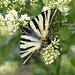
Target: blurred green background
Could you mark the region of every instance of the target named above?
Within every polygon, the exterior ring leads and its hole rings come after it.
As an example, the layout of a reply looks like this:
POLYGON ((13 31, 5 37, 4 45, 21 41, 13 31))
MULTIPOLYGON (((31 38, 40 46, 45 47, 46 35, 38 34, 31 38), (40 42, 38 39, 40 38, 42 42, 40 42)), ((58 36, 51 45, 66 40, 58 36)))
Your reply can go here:
MULTIPOLYGON (((8 30, 7 32, 7 28, 4 29, 4 31, 0 31, 0 67, 2 64, 3 66, 5 62, 9 61, 11 65, 13 62, 17 62, 17 64, 13 65, 12 66, 12 67, 16 67, 14 66, 17 65, 17 69, 16 69, 14 74, 9 73, 4 75, 74 75, 75 75, 75 26, 62 26, 59 31, 60 35, 61 34, 59 38, 61 41, 60 40, 60 45, 62 49, 61 56, 56 60, 55 61, 55 62, 49 65, 45 65, 45 64, 41 57, 40 53, 35 53, 34 55, 28 63, 28 64, 24 66, 22 63, 20 56, 20 39, 21 33, 20 31, 10 36, 9 35, 8 30)), ((39 4, 37 8, 36 9, 29 6, 29 1, 30 0, 26 1, 26 8, 32 11, 32 13, 25 11, 24 11, 21 13, 19 14, 23 14, 26 13, 32 17, 30 18, 32 18, 40 13, 43 6, 42 2, 40 1, 42 0, 39 0, 38 4, 39 4)), ((75 6, 74 4, 75 0, 72 0, 69 5, 70 11, 69 9, 69 14, 70 15, 66 16, 68 20, 67 20, 66 24, 74 24, 75 22, 75 6)), ((0 14, 1 12, 4 16, 6 12, 5 13, 5 9, 0 9, 0 14)), ((5 67, 4 68, 8 69, 6 68, 8 67, 9 69, 9 67, 10 66, 5 67)), ((12 71, 11 67, 10 67, 10 71, 12 71)), ((0 73, 0 75, 3 75, 3 74, 0 73)), ((6 72, 6 71, 7 70, 3 71, 6 72)))

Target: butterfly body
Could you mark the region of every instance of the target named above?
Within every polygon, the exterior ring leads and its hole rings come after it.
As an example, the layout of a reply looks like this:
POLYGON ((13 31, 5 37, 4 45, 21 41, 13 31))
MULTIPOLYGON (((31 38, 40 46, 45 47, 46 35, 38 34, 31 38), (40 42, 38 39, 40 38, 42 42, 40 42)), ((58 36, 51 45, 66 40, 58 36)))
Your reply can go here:
POLYGON ((34 53, 34 52, 38 50, 38 51, 42 49, 43 45, 42 47, 41 41, 42 42, 46 44, 50 44, 51 42, 49 38, 47 36, 50 32, 50 28, 52 27, 53 21, 54 20, 56 15, 58 11, 58 9, 50 9, 52 10, 48 10, 43 12, 34 18, 29 22, 28 23, 25 27, 22 27, 22 31, 20 43, 20 51, 21 57, 23 61, 23 64, 26 64, 31 57, 34 53))

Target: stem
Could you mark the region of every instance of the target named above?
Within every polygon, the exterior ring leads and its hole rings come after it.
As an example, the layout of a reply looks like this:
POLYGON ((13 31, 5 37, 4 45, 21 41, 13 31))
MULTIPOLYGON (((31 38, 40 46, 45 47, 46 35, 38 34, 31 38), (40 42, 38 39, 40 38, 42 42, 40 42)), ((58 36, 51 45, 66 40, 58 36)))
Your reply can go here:
POLYGON ((54 32, 54 23, 52 27, 52 31, 51 40, 52 40, 54 32))
POLYGON ((66 26, 75 25, 75 24, 63 24, 60 26, 66 26))
POLYGON ((26 10, 27 11, 32 13, 32 11, 27 9, 27 8, 19 6, 18 4, 17 6, 26 10))
POLYGON ((60 69, 61 57, 61 51, 60 53, 60 57, 59 55, 58 62, 57 73, 56 75, 60 75, 60 69))

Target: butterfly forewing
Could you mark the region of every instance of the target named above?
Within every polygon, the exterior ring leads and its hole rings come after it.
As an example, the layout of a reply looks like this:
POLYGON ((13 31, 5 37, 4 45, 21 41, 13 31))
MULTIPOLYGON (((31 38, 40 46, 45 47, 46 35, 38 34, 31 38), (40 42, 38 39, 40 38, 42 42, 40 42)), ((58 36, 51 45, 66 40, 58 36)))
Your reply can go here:
POLYGON ((45 38, 46 38, 46 37, 49 33, 51 27, 54 19, 57 13, 58 9, 50 9, 52 10, 47 10, 43 12, 34 18, 29 22, 28 23, 25 28, 24 26, 23 28, 20 42, 20 51, 21 57, 23 61, 23 64, 26 64, 28 60, 29 60, 36 50, 40 50, 41 46, 41 42, 40 39, 45 38))

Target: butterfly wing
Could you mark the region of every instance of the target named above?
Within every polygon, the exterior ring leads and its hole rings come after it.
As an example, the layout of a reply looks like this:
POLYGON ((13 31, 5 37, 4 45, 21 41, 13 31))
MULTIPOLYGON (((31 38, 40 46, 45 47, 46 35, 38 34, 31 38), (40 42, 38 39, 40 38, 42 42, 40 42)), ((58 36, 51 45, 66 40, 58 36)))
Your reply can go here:
POLYGON ((43 12, 31 20, 27 25, 28 27, 32 29, 40 36, 44 38, 46 37, 49 32, 50 29, 52 25, 56 15, 58 11, 58 9, 50 9, 52 10, 47 10, 43 12))
POLYGON ((51 27, 54 19, 57 13, 58 9, 50 9, 52 10, 48 10, 43 12, 30 21, 24 29, 23 27, 23 29, 20 42, 20 51, 21 57, 23 61, 23 64, 26 64, 28 60, 29 60, 36 50, 39 50, 41 48, 41 44, 40 40, 41 38, 45 38, 48 34, 51 27))
POLYGON ((41 36, 37 36, 39 35, 33 31, 33 30, 28 27, 27 27, 23 28, 23 29, 20 42, 20 54, 24 65, 25 64, 26 64, 28 60, 29 60, 36 50, 39 50, 41 47, 41 42, 39 41, 40 37, 41 36))

